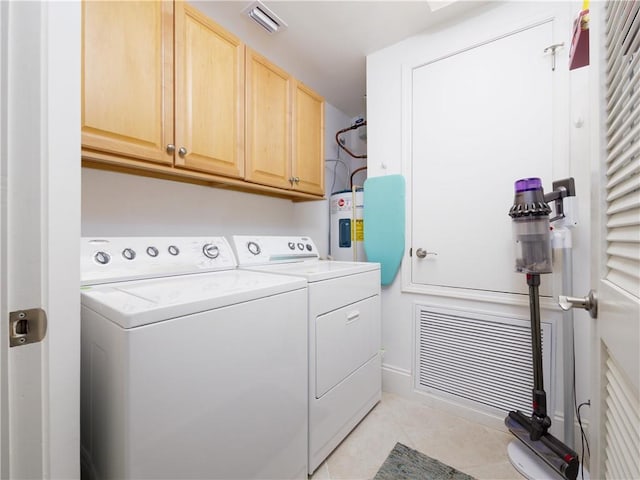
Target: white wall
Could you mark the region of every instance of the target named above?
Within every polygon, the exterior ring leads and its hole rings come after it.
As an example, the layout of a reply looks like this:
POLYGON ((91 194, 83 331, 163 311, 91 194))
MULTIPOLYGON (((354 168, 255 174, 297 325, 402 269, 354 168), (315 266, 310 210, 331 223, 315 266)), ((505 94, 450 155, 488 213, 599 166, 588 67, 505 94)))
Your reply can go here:
MULTIPOLYGON (((488 5, 475 10, 473 14, 457 23, 415 36, 367 56, 367 95, 369 176, 404 174, 407 170, 402 160, 410 159, 410 152, 404 151, 403 138, 403 84, 402 71, 405 66, 438 58, 484 40, 490 39, 529 24, 532 19, 543 20, 561 11, 561 25, 558 41, 564 41, 566 46, 557 59, 559 68, 567 69, 572 15, 580 10, 578 2, 508 2, 488 5)), ((427 303, 462 308, 482 308, 509 313, 509 307, 469 302, 455 293, 446 297, 405 293, 402 289, 401 271, 392 285, 383 289, 382 305, 383 309, 384 389, 414 396, 413 386, 415 339, 413 317, 415 303, 427 303)), ((578 117, 587 122, 588 108, 584 70, 571 73, 571 98, 555 98, 571 116, 573 124, 554 127, 556 134, 570 136, 569 140, 564 140, 560 163, 554 166, 554 179, 572 176, 576 179, 580 209, 580 226, 574 237, 575 293, 588 291, 590 247, 589 232, 590 173, 584 147, 588 142, 587 129, 576 127, 578 117)), ((589 397, 589 352, 590 323, 586 312, 576 312, 576 335, 577 395, 579 403, 589 397)), ((562 357, 559 353, 556 357, 558 373, 555 384, 556 413, 562 409, 561 393, 562 389, 561 364, 562 357)), ((474 417, 483 416, 458 405, 445 404, 461 414, 474 417)), ((407 219, 407 238, 411 238, 411 219, 407 219)), ((487 178, 478 181, 490 180, 491 172, 487 168, 487 178)), ((438 399, 427 399, 441 404, 438 399)))
MULTIPOLYGON (((82 168, 82 236, 222 235, 245 234, 292 235, 308 235, 315 241, 322 256, 326 256, 328 251, 328 200, 297 202, 265 195, 247 193, 87 168, 82 168)), ((350 118, 328 103, 325 107, 325 150, 327 158, 335 158, 335 132, 350 125, 350 118)), ((333 162, 327 162, 325 170, 325 183, 327 192, 333 181, 333 162)))

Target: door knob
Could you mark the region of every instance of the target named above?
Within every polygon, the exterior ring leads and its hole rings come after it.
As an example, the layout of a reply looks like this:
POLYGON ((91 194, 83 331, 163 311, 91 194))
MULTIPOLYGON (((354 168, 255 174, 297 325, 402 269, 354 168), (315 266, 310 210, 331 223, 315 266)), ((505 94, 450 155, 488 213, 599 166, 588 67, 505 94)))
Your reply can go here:
POLYGON ((175 145, 171 144, 168 144, 166 147, 166 152, 171 155, 172 154, 175 152, 175 145))
POLYGON ((186 148, 184 147, 180 147, 178 151, 179 156, 182 158, 184 158, 187 154, 188 152, 186 148))
POLYGON ((429 252, 425 250, 422 248, 418 248, 416 251, 416 256, 419 258, 424 258, 428 255, 437 255, 437 253, 433 252, 429 252))
POLYGON ((559 296, 558 302, 561 309, 566 311, 572 308, 581 308, 587 310, 592 318, 597 318, 597 298, 595 290, 590 290, 586 297, 581 297, 559 296))

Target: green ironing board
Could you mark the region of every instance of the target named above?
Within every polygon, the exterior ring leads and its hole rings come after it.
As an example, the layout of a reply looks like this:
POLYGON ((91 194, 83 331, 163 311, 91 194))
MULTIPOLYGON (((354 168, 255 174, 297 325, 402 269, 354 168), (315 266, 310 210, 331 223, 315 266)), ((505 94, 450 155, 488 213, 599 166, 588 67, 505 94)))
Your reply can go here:
POLYGON ((364 210, 363 214, 364 226, 364 247, 368 261, 381 263, 381 285, 390 285, 393 281, 401 264, 405 245, 405 179, 401 174, 368 178, 364 183, 364 210))

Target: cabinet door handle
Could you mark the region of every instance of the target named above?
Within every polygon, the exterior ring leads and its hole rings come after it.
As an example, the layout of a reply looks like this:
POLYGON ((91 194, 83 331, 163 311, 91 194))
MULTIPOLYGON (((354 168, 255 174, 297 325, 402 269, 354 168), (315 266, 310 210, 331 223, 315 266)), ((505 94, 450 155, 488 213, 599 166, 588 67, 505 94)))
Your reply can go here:
POLYGON ((178 151, 179 156, 182 158, 184 158, 188 153, 187 149, 184 147, 180 147, 178 151))
POLYGON ((346 319, 346 323, 350 323, 360 318, 360 313, 358 310, 348 313, 346 319))
POLYGON ((293 179, 295 183, 299 183, 300 179, 299 177, 294 177, 294 179, 293 179))
POLYGON ((168 144, 166 147, 166 153, 172 155, 175 151, 175 145, 171 144, 168 144))

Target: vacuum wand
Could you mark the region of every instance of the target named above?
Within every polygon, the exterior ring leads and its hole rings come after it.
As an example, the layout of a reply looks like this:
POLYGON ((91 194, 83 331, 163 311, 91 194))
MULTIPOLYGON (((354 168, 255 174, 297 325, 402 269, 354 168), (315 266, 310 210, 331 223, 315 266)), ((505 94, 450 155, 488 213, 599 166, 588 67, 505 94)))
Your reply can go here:
POLYGON ((540 284, 540 276, 536 274, 529 274, 527 277, 527 283, 529 287, 529 299, 530 309, 532 354, 534 361, 534 390, 544 390, 542 355, 541 329, 540 318, 539 295, 538 289, 540 284))
POLYGON ((544 390, 542 355, 542 339, 540 319, 539 294, 540 275, 536 274, 527 274, 527 283, 529 287, 529 295, 531 326, 531 336, 533 367, 534 376, 533 399, 532 428, 530 435, 532 440, 539 440, 542 435, 546 433, 551 424, 551 421, 547 414, 546 405, 546 394, 544 390))
POLYGON ((548 430, 551 425, 551 420, 547 414, 546 395, 544 390, 542 344, 539 298, 540 274, 551 273, 552 262, 549 214, 552 210, 546 202, 540 178, 527 178, 519 180, 515 183, 515 201, 509 212, 513 222, 513 228, 516 251, 515 268, 517 272, 525 273, 529 290, 529 298, 531 329, 531 339, 534 383, 532 391, 533 403, 533 413, 528 416, 519 411, 510 411, 504 422, 509 430, 533 452, 558 473, 568 480, 576 480, 579 465, 577 453, 550 434, 548 430))

